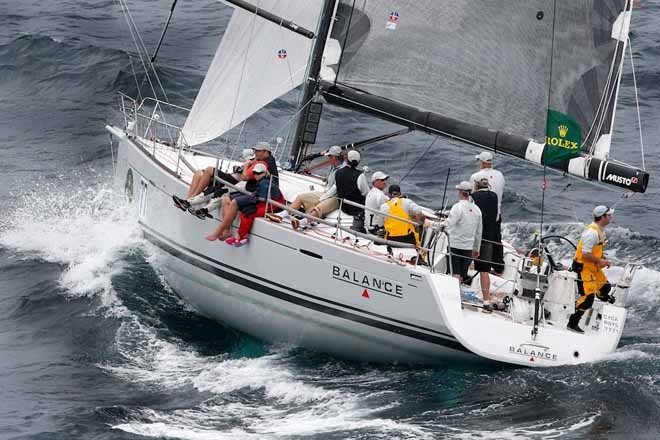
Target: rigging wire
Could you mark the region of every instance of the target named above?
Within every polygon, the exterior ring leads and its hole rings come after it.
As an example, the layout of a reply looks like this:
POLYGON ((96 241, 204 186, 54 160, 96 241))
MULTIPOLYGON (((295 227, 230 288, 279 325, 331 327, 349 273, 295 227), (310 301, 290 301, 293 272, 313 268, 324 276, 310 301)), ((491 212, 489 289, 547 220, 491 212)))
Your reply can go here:
POLYGON ((132 26, 125 9, 125 0, 117 0, 121 8, 129 30, 132 39, 137 50, 137 54, 144 69, 145 73, 147 79, 152 92, 156 98, 157 96, 154 86, 148 73, 148 70, 143 58, 140 47, 134 34, 135 31, 132 26))
MULTIPOLYGON (((589 151, 592 156, 595 152, 596 147, 598 139, 598 133, 601 133, 601 131, 605 122, 607 108, 609 108, 612 100, 616 98, 618 87, 618 82, 610 92, 609 87, 611 85, 611 81, 609 78, 602 96, 607 96, 607 99, 605 103, 605 109, 599 118, 597 126, 596 134, 593 139, 589 151)), ((622 74, 623 68, 623 55, 622 60, 619 66, 616 78, 620 78, 622 74)), ((615 56, 616 58, 616 51, 615 56)))
POLYGON ((129 60, 129 64, 130 64, 133 76, 136 86, 138 95, 140 102, 143 102, 143 98, 140 85, 138 80, 137 73, 134 66, 130 53, 127 49, 127 53, 129 60))
MULTIPOLYGON (((596 110, 596 116, 587 133, 581 147, 584 146, 587 140, 591 135, 595 126, 598 125, 598 127, 589 148, 589 154, 593 155, 595 151, 598 135, 600 132, 605 121, 605 113, 613 97, 617 93, 608 93, 612 82, 615 63, 621 45, 617 43, 615 49, 605 85, 599 104, 596 110), (605 104, 605 110, 603 110, 603 104, 605 104)), ((619 70, 616 76, 620 81, 621 74, 623 67, 623 61, 625 54, 622 54, 622 59, 618 68, 619 70)), ((624 27, 622 26, 618 37, 618 41, 622 41, 624 27)), ((618 80, 614 87, 618 89, 619 84, 618 80)), ((628 2, 624 10, 628 8, 628 2)), ((630 9, 632 9, 632 5, 630 5, 630 9)))
MULTIPOLYGON (((128 6, 127 0, 123 0, 125 5, 128 16, 133 25, 136 30, 136 34, 142 46, 142 49, 148 60, 148 51, 137 26, 135 22, 128 6)), ((156 71, 155 67, 153 63, 149 62, 149 65, 152 71, 162 93, 165 101, 169 104, 169 99, 161 82, 159 76, 156 71)))
MULTIPOLYGON (((549 111, 550 106, 552 91, 552 80, 554 55, 555 31, 557 8, 557 1, 553 0, 553 7, 552 35, 551 46, 551 52, 549 70, 550 77, 549 82, 548 100, 547 107, 549 111)), ((543 165, 543 177, 542 188, 541 211, 540 225, 539 230, 538 248, 541 252, 543 234, 544 212, 545 194, 547 186, 547 159, 543 160, 542 157, 543 165)), ((537 290, 540 283, 540 271, 538 271, 537 282, 537 290)))
POLYGON ((645 164, 645 159, 644 146, 642 126, 640 109, 638 91, 635 71, 633 53, 631 42, 630 38, 628 38, 628 44, 630 52, 630 58, 632 71, 632 75, 634 88, 637 115, 640 141, 641 154, 642 166, 642 170, 646 171, 645 164))
MULTIPOLYGON (((399 183, 403 182, 417 165, 424 157, 429 151, 438 139, 440 135, 436 135, 436 136, 423 152, 412 165, 405 175, 399 179, 399 183)), ((402 166, 405 162, 405 155, 402 164, 402 166)))

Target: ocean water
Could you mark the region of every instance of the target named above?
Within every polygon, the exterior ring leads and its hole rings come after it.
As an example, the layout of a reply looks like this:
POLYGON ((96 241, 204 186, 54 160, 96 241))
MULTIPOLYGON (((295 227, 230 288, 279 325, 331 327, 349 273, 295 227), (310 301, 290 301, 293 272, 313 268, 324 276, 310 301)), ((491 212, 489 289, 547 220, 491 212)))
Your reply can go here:
MULTIPOLYGON (((116 119, 115 91, 137 92, 130 65, 140 68, 118 3, 108 0, 50 1, 0 0, 0 194, 6 202, 0 223, 0 439, 260 439, 264 438, 373 439, 503 439, 659 438, 660 434, 660 252, 660 195, 656 172, 660 163, 660 72, 660 2, 644 0, 634 16, 632 39, 650 184, 648 193, 624 199, 619 192, 550 175, 544 218, 550 232, 576 237, 594 204, 601 203, 617 207, 608 247, 616 258, 645 263, 633 281, 626 330, 617 351, 598 363, 541 370, 494 367, 372 365, 344 361, 291 346, 266 344, 197 314, 179 299, 159 273, 158 253, 144 241, 121 196, 113 189, 110 144, 103 125, 116 119)), ((171 102, 189 107, 229 17, 229 9, 217 1, 180 2, 156 65, 171 102)), ((498 161, 508 181, 504 207, 507 238, 520 248, 531 245, 540 220, 542 177, 537 169, 526 164, 498 161)), ((401 185, 420 202, 438 208, 448 165, 455 180, 472 173, 474 150, 440 140, 401 185)), ((383 169, 396 178, 405 175, 430 142, 431 138, 416 133, 367 149, 364 161, 373 169, 383 169)), ((641 163, 631 68, 625 67, 612 154, 631 163, 641 163)), ((395 127, 362 115, 326 108, 320 135, 322 143, 360 140, 395 127)), ((253 142, 287 124, 298 96, 295 92, 266 108, 248 122, 241 133, 231 132, 228 143, 253 142)), ((142 0, 128 3, 148 49, 155 46, 171 2, 142 0)))

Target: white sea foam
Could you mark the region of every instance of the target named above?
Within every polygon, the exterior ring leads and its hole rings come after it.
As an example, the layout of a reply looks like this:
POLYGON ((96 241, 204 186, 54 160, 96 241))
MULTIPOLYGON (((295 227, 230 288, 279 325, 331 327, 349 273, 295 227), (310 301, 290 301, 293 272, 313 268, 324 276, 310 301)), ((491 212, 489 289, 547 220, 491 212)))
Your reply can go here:
POLYGON ((139 244, 141 240, 137 225, 120 196, 105 188, 93 188, 74 190, 54 184, 39 184, 35 191, 22 197, 10 218, 3 219, 0 231, 0 245, 16 250, 25 258, 36 258, 65 265, 65 269, 60 278, 60 284, 70 296, 79 297, 111 290, 111 277, 123 269, 118 254, 139 244))
POLYGON ((497 439, 518 440, 541 439, 551 439, 560 438, 567 435, 583 429, 593 424, 596 419, 600 416, 600 413, 593 413, 580 416, 573 417, 561 420, 557 420, 502 429, 488 430, 469 428, 458 428, 451 426, 445 426, 451 433, 445 436, 446 438, 459 439, 497 439))
POLYGON ((629 349, 628 347, 620 349, 607 355, 597 362, 627 362, 632 360, 649 359, 655 357, 650 354, 641 350, 635 349, 629 349))
MULTIPOLYGON (((193 440, 211 438, 258 438, 360 430, 368 430, 386 433, 395 433, 394 437, 420 438, 425 436, 425 430, 415 425, 378 417, 378 413, 397 406, 397 402, 387 402, 374 406, 368 402, 381 391, 370 392, 356 391, 349 386, 340 387, 332 378, 328 381, 334 388, 329 389, 319 382, 317 377, 309 377, 291 367, 288 349, 273 352, 258 358, 230 359, 223 355, 212 357, 200 355, 181 341, 165 341, 152 329, 135 318, 126 320, 117 332, 116 343, 121 359, 100 367, 109 373, 128 381, 147 387, 176 392, 188 387, 223 398, 242 390, 250 390, 260 396, 253 402, 233 402, 220 405, 206 405, 196 408, 166 412, 158 412, 148 409, 141 409, 126 422, 118 423, 113 428, 150 437, 173 437, 193 440), (242 420, 242 427, 221 427, 237 419, 242 420)), ((345 381, 350 384, 354 381, 349 374, 345 381)))

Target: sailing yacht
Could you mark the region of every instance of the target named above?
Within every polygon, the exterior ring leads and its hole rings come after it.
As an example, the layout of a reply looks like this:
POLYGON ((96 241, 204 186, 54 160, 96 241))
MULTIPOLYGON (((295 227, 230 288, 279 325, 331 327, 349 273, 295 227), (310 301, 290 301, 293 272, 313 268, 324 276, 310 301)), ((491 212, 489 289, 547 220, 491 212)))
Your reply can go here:
MULTIPOLYGON (((120 94, 123 123, 105 126, 112 137, 116 180, 133 206, 146 239, 163 251, 162 270, 169 285, 201 313, 266 341, 283 341, 353 360, 431 364, 443 362, 495 362, 538 367, 594 362, 616 349, 625 324, 627 290, 637 266, 629 265, 615 287, 616 304, 597 301, 584 320, 584 335, 565 329, 577 298, 576 275, 554 259, 542 235, 534 258, 507 248, 502 276, 490 275, 492 290, 505 297, 507 310, 488 312, 466 296, 479 290, 478 277, 466 288, 453 276, 449 255, 450 235, 436 223, 424 229, 421 246, 403 245, 389 254, 386 239, 350 230, 352 218, 338 210, 308 229, 294 229, 287 220, 256 219, 247 247, 236 248, 204 239, 212 224, 174 208, 171 196, 185 194, 195 171, 211 166, 227 172, 239 163, 229 155, 211 155, 195 147, 218 138, 282 95, 302 85, 302 95, 288 142, 276 142, 281 156, 279 186, 289 203, 301 192, 326 189, 323 179, 301 172, 311 157, 324 106, 341 106, 398 124, 404 129, 375 138, 374 142, 414 130, 484 148, 509 158, 539 164, 539 173, 547 169, 635 192, 645 192, 650 177, 646 171, 610 158, 614 117, 633 4, 627 0, 534 0, 499 2, 480 0, 387 2, 378 0, 262 0, 254 5, 242 0, 226 0, 234 12, 191 111, 154 98, 138 101, 120 94), (171 112, 187 112, 182 128, 168 121, 171 112)), ((268 199, 273 206, 286 211, 289 207, 268 199)), ((278 134, 263 132, 264 139, 278 134)))

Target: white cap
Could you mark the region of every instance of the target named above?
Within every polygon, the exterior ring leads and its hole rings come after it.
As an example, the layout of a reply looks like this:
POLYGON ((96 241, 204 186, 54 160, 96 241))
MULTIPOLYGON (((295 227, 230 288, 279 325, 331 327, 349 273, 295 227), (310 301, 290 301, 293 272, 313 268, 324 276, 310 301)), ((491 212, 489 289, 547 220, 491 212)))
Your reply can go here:
POLYGON ((461 183, 455 186, 455 188, 461 191, 463 191, 470 192, 472 189, 472 185, 467 181, 462 181, 461 183))
POLYGON ((255 158, 254 150, 250 148, 247 148, 242 150, 242 159, 246 161, 249 160, 251 160, 255 158))
POLYGON ((379 171, 375 171, 377 172, 374 172, 371 178, 372 183, 377 180, 384 180, 389 178, 389 176, 383 172, 379 171))
POLYGON ((603 205, 599 205, 594 208, 593 212, 593 216, 596 217, 601 217, 607 214, 612 214, 614 213, 614 209, 608 208, 609 207, 603 205))
POLYGON ((256 146, 254 148, 255 151, 258 151, 263 150, 271 152, 272 150, 270 143, 266 142, 258 142, 256 146))
POLYGON ((493 160, 493 155, 492 153, 487 151, 484 151, 479 154, 475 156, 475 160, 476 159, 482 162, 489 162, 493 160))
POLYGON ((331 146, 324 154, 324 156, 332 156, 337 157, 341 156, 341 154, 342 150, 340 146, 334 145, 335 146, 331 146))
POLYGON ((347 155, 347 158, 348 162, 359 162, 361 158, 360 154, 358 151, 354 150, 350 150, 347 155))
POLYGON ((267 167, 262 163, 258 163, 253 167, 252 172, 255 173, 263 173, 267 171, 267 167))

